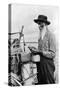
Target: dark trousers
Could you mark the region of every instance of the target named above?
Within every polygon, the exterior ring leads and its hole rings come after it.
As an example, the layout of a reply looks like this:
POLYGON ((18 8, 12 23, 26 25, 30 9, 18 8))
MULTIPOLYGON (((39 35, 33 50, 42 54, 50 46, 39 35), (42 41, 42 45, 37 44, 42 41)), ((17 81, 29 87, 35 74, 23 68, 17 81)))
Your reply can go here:
POLYGON ((38 73, 37 74, 38 84, 54 84, 55 82, 54 77, 51 77, 54 75, 50 76, 50 75, 49 71, 48 73, 45 66, 43 64, 42 66, 40 62, 38 62, 36 63, 37 67, 37 71, 38 73), (46 73, 47 73, 47 74, 46 75, 46 73))

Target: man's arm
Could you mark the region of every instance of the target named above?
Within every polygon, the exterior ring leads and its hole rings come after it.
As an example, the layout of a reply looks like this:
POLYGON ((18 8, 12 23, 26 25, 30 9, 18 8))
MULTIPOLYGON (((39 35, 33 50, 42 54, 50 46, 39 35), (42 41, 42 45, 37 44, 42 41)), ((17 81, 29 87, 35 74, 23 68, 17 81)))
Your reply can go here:
POLYGON ((55 52, 49 51, 44 51, 40 52, 40 54, 47 58, 53 59, 55 56, 55 52))
POLYGON ((41 54, 46 57, 49 58, 54 58, 56 54, 56 41, 55 43, 56 40, 54 36, 55 35, 50 34, 49 36, 48 43, 48 51, 42 51, 42 53, 41 54))

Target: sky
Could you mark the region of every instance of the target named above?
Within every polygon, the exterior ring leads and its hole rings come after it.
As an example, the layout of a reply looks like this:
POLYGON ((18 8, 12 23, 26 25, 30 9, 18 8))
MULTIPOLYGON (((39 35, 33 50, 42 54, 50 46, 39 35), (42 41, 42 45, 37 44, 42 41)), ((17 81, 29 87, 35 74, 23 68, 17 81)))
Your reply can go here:
MULTIPOLYGON (((22 25, 24 25, 24 29, 23 30, 25 41, 33 41, 31 42, 36 41, 37 41, 39 36, 39 33, 38 26, 35 22, 34 24, 34 19, 37 19, 38 15, 42 15, 40 14, 45 15, 49 18, 48 19, 51 23, 48 27, 52 32, 53 30, 53 34, 54 32, 57 38, 59 27, 58 29, 59 25, 58 22, 59 18, 58 14, 59 16, 59 8, 56 6, 49 6, 35 5, 20 4, 12 4, 11 9, 11 13, 12 11, 11 16, 11 32, 14 33, 12 32, 17 32, 21 31, 22 25)), ((18 36, 17 34, 16 37, 18 36)))

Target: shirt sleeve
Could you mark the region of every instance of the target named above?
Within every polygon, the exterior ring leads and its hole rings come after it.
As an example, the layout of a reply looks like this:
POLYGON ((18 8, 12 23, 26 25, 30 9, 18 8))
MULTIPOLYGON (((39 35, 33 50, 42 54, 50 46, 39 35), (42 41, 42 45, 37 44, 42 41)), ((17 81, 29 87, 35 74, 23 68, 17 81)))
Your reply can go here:
POLYGON ((56 53, 56 40, 54 35, 50 34, 49 41, 49 51, 54 52, 52 53, 56 53))
POLYGON ((49 48, 47 52, 43 51, 43 55, 46 57, 51 59, 55 57, 56 53, 56 45, 55 40, 56 42, 54 35, 50 34, 49 35, 48 42, 48 46, 49 48))

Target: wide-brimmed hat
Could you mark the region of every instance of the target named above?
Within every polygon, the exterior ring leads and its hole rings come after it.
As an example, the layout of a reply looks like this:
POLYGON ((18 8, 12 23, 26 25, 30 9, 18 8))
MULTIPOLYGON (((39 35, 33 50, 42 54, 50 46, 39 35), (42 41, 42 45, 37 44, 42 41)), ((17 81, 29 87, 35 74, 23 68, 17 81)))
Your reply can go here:
POLYGON ((39 15, 38 18, 39 19, 34 19, 34 22, 38 24, 40 24, 42 22, 46 23, 48 26, 50 23, 51 22, 47 20, 47 16, 43 15, 39 15))

